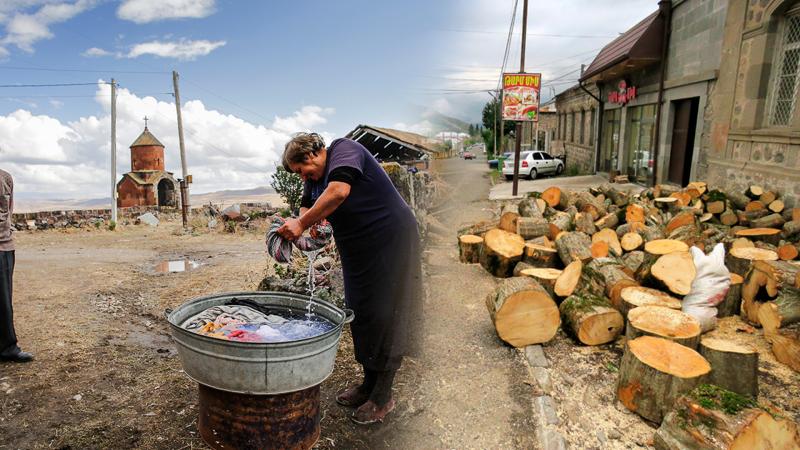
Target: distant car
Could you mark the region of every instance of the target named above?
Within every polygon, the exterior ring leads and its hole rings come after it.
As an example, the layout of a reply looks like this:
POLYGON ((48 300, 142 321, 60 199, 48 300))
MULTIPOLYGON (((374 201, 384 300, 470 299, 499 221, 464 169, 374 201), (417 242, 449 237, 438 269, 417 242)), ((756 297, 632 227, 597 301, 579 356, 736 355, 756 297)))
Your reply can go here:
MULTIPOLYGON (((519 169, 519 176, 535 179, 538 175, 549 174, 553 174, 557 175, 562 173, 564 169, 564 164, 562 160, 554 157, 547 153, 542 151, 526 151, 521 153, 520 157, 521 163, 519 169)), ((510 158, 505 161, 502 172, 508 180, 513 179, 514 167, 514 158, 512 153, 510 158)))
POLYGON ((475 159, 475 154, 471 152, 468 151, 463 153, 463 157, 465 160, 470 159, 475 159))

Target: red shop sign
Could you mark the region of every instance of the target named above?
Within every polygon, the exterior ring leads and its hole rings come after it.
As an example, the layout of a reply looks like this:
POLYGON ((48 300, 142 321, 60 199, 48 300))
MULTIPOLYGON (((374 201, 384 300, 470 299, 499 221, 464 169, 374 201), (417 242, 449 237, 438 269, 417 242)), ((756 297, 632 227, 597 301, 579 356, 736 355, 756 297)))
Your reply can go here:
POLYGON ((624 104, 623 105, 636 98, 637 88, 634 86, 628 86, 626 80, 621 80, 618 85, 616 91, 609 92, 608 97, 608 102, 618 104, 624 104))

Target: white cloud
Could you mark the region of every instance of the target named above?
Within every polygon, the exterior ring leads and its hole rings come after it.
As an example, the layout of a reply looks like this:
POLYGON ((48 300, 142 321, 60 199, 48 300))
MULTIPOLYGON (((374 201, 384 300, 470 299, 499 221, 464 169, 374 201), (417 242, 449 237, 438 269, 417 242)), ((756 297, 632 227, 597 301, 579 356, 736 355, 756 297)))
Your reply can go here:
POLYGON ((36 12, 32 14, 21 12, 44 2, 43 1, 13 1, 3 7, 0 11, 0 22, 5 24, 6 34, 0 41, 0 56, 8 51, 3 46, 13 45, 26 52, 34 52, 33 45, 40 40, 53 38, 53 34, 50 30, 50 25, 64 22, 87 10, 93 8, 99 0, 78 0, 70 2, 47 3, 40 7, 36 12))
POLYGON ((425 136, 432 136, 434 129, 434 125, 430 121, 426 120, 421 121, 413 124, 408 124, 401 122, 395 124, 391 127, 398 130, 411 132, 425 136))
POLYGON ((106 50, 96 47, 92 47, 83 52, 82 55, 88 57, 100 57, 112 55, 112 53, 106 50))
MULTIPOLYGON (((102 106, 103 114, 66 122, 44 115, 36 115, 22 109, 0 117, 0 165, 15 176, 17 192, 29 196, 54 196, 77 198, 101 197, 106 194, 109 175, 108 164, 110 157, 110 99, 107 85, 100 85, 96 93, 96 101, 102 106)), ((249 122, 230 114, 207 108, 200 100, 191 100, 182 106, 188 165, 194 178, 193 191, 198 193, 226 189, 237 189, 268 185, 269 177, 280 157, 284 145, 294 132, 314 129, 324 124, 333 109, 307 105, 288 117, 276 117, 272 125, 263 125, 249 122)), ((174 103, 157 100, 153 97, 139 97, 124 89, 119 89, 117 110, 118 158, 117 172, 120 176, 130 169, 128 146, 143 130, 142 116, 149 116, 148 127, 166 147, 166 169, 180 175, 180 162, 174 103)), ((329 140, 331 134, 322 133, 329 140)))
POLYGON ((193 60, 200 56, 204 56, 225 45, 226 41, 219 41, 197 40, 195 41, 183 39, 175 42, 153 41, 137 44, 133 46, 126 56, 129 58, 136 58, 143 55, 153 55, 158 57, 173 58, 180 60, 193 60))
POLYGON ((215 12, 215 0, 125 0, 117 11, 117 16, 121 19, 131 21, 140 24, 169 19, 198 18, 203 18, 209 16, 215 12))

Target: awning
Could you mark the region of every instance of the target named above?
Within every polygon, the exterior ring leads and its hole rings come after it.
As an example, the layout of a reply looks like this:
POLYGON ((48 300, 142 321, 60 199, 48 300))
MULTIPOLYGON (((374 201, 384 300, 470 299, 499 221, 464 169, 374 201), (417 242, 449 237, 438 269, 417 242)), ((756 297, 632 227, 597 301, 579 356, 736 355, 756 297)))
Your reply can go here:
POLYGON ((664 22, 658 10, 650 15, 604 47, 580 77, 580 81, 584 81, 594 77, 599 81, 617 78, 624 74, 641 68, 659 61, 661 56, 664 22))
POLYGON ((421 159, 425 155, 432 157, 436 150, 426 137, 413 133, 390 129, 374 127, 366 125, 360 125, 345 136, 354 140, 365 146, 375 157, 382 161, 394 161, 401 162, 421 159))

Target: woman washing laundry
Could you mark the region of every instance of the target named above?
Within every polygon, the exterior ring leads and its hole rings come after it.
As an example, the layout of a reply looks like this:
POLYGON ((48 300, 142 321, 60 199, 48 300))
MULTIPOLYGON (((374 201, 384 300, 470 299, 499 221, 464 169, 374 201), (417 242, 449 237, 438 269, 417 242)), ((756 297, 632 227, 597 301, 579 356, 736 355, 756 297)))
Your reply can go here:
POLYGON ((421 295, 420 241, 415 217, 382 168, 364 146, 350 139, 335 139, 328 147, 317 133, 298 133, 285 147, 282 164, 289 171, 299 174, 305 183, 299 218, 287 220, 277 232, 286 239, 296 240, 311 226, 327 218, 332 226, 334 239, 341 257, 345 289, 345 302, 356 314, 351 326, 356 359, 364 368, 364 381, 337 394, 336 401, 345 406, 357 408, 352 417, 356 423, 365 424, 381 421, 396 406, 391 390, 394 377, 416 334, 413 330, 419 324, 421 295))

